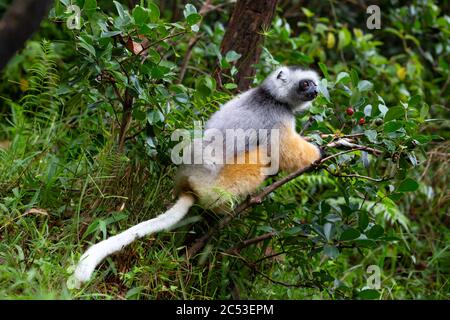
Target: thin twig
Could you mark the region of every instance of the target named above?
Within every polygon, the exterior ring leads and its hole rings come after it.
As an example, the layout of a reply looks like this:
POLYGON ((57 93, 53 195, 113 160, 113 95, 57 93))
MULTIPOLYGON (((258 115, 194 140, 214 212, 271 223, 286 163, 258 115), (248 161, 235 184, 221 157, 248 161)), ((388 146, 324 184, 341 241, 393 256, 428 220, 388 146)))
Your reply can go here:
POLYGON ((137 56, 139 56, 145 51, 159 43, 171 38, 175 37, 179 35, 185 34, 186 32, 187 31, 182 31, 177 33, 171 34, 170 34, 167 36, 155 41, 151 43, 147 46, 142 48, 136 55, 137 56))
POLYGON ((193 49, 201 37, 201 35, 196 35, 190 39, 189 42, 187 50, 182 63, 181 68, 180 66, 179 76, 176 82, 178 84, 182 83, 183 80, 192 54, 193 49))
POLYGON ((321 288, 321 286, 310 280, 302 281, 304 282, 292 283, 288 283, 277 280, 274 279, 259 270, 254 263, 249 262, 241 256, 237 256, 244 262, 245 265, 251 269, 251 270, 265 278, 271 282, 285 287, 305 288, 321 288))
POLYGON ((335 141, 328 144, 327 145, 328 148, 332 147, 335 148, 343 147, 350 148, 354 148, 354 149, 366 151, 372 153, 376 155, 380 155, 384 152, 383 151, 373 148, 353 143, 350 139, 345 138, 341 138, 341 139, 335 141))
POLYGON ((349 177, 355 178, 369 180, 375 182, 381 182, 386 181, 392 179, 392 177, 388 178, 382 178, 378 179, 366 176, 355 174, 346 174, 344 175, 331 172, 328 168, 325 168, 326 171, 332 175, 336 177, 347 178, 351 178, 349 177))
POLYGON ((236 254, 238 253, 244 248, 249 246, 266 240, 271 238, 277 234, 274 232, 269 232, 259 236, 249 239, 242 241, 234 247, 230 249, 226 250, 226 253, 232 254, 236 254))

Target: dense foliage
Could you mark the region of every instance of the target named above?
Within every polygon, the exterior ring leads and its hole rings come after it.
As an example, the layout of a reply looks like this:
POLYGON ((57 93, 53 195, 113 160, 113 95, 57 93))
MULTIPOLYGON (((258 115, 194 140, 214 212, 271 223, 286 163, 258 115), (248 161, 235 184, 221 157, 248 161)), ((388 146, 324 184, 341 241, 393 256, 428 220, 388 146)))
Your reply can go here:
MULTIPOLYGON (((448 119, 450 40, 450 18, 447 7, 423 0, 400 6, 395 0, 380 2, 382 25, 380 30, 367 30, 365 9, 351 2, 324 2, 313 6, 304 1, 280 1, 271 29, 264 30, 265 42, 254 83, 258 84, 277 64, 316 67, 322 75, 320 95, 309 112, 298 116, 297 129, 323 147, 341 136, 372 149, 342 153, 313 172, 301 176, 278 189, 242 219, 237 219, 215 236, 197 257, 187 260, 183 255, 188 245, 222 217, 197 207, 175 232, 166 232, 139 240, 119 254, 107 259, 91 282, 80 290, 72 289, 67 280, 85 247, 164 211, 172 202, 173 178, 177 168, 170 161, 171 133, 178 128, 192 129, 196 120, 204 121, 237 91, 233 80, 239 55, 235 52, 220 53, 220 44, 233 3, 214 1, 218 8, 200 15, 201 2, 172 6, 172 1, 144 1, 130 9, 128 1, 59 0, 38 33, 1 73, 0 99, 0 298, 187 298, 278 298, 449 299, 449 266, 448 119), (72 2, 81 7, 81 29, 69 29, 66 23, 73 13, 66 10, 72 2), (370 265, 381 269, 381 287, 373 289, 367 280, 371 276, 370 265), (231 76, 219 86, 212 74, 218 65, 231 76), (266 239, 247 246, 243 241, 267 235, 266 239), (185 66, 185 54, 192 54, 185 66)), ((343 149, 327 148, 328 155, 337 153, 343 149)), ((0 1, 1 13, 10 1, 0 1)), ((269 178, 267 185, 281 177, 269 178)))

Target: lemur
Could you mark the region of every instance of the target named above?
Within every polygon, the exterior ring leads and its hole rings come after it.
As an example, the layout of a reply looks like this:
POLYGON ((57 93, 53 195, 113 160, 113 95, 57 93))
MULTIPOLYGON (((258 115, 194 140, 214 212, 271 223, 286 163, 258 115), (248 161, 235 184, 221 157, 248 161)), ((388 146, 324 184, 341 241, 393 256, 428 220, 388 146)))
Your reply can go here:
MULTIPOLYGON (((276 68, 260 85, 241 94, 221 106, 206 123, 206 129, 216 129, 223 132, 227 129, 278 129, 279 170, 290 172, 307 167, 322 157, 320 148, 302 138, 295 130, 295 113, 309 109, 312 101, 318 94, 319 77, 315 71, 289 66, 276 68)), ((244 147, 228 146, 224 147, 232 157, 242 156, 246 159, 245 163, 226 163, 213 168, 209 165, 185 165, 179 172, 175 189, 178 193, 178 200, 169 210, 153 219, 140 223, 119 234, 93 245, 82 255, 74 273, 76 286, 89 280, 95 268, 104 258, 120 250, 137 239, 153 233, 169 229, 181 220, 195 203, 211 207, 223 205, 223 198, 218 190, 223 190, 236 197, 244 197, 255 191, 269 175, 260 173, 269 164, 259 161, 260 149, 265 148, 262 138, 258 136, 257 147, 250 150, 244 147), (248 161, 252 156, 256 156, 257 161, 252 163, 248 161)))

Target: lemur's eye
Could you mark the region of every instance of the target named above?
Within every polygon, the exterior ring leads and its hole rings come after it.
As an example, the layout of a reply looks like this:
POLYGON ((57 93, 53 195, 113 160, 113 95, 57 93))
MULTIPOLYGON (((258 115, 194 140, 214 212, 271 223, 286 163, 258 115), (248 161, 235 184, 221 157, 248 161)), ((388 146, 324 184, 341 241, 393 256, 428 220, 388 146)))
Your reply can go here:
POLYGON ((304 91, 307 90, 310 84, 309 83, 307 80, 302 80, 299 82, 299 86, 300 90, 304 91))

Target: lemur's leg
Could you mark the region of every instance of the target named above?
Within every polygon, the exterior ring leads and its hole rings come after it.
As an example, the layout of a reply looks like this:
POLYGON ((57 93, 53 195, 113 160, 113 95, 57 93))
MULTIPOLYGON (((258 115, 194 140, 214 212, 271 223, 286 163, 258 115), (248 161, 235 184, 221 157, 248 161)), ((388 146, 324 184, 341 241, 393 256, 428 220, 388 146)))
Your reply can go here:
POLYGON ((279 149, 280 153, 280 169, 284 171, 291 172, 310 166, 313 163, 321 158, 321 150, 315 145, 306 141, 296 132, 292 128, 286 127, 280 130, 280 145, 279 149))
POLYGON ((257 149, 246 153, 245 154, 245 163, 239 164, 240 163, 232 164, 225 164, 219 174, 215 183, 216 187, 231 193, 236 196, 245 196, 256 190, 266 178, 263 168, 267 166, 266 164, 262 164, 260 161, 258 152, 264 152, 257 149))

